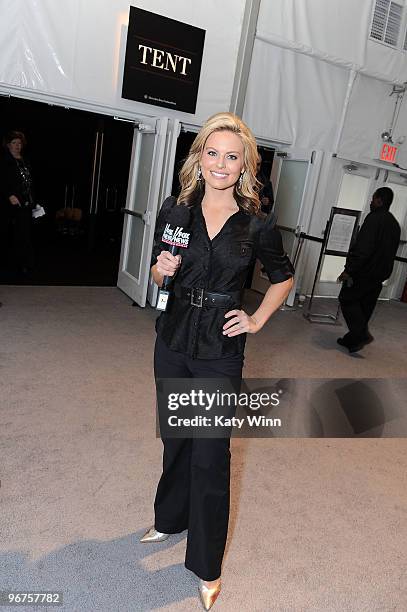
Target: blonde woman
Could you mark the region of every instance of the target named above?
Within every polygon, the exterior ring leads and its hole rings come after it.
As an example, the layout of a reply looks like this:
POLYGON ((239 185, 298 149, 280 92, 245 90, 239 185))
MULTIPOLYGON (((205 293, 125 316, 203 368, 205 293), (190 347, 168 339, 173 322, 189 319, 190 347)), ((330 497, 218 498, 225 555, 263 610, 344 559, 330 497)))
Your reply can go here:
MULTIPOLYGON (((196 137, 180 172, 181 191, 178 199, 171 197, 164 202, 157 221, 152 261, 152 276, 159 287, 165 276, 175 277, 173 289, 175 296, 168 311, 162 313, 158 319, 154 363, 156 378, 225 378, 241 379, 246 333, 257 333, 282 303, 292 287, 293 268, 283 249, 281 236, 274 226, 274 219, 261 213, 256 176, 258 156, 256 142, 249 128, 236 116, 230 113, 219 113, 209 118, 196 137), (160 236, 173 206, 186 206, 190 208, 192 238, 185 254, 175 256, 163 249, 160 236), (268 273, 271 284, 257 310, 251 315, 241 309, 241 300, 246 277, 251 264, 257 256, 268 273)), ((185 566, 200 578, 199 591, 203 606, 208 611, 221 591, 221 567, 227 535, 229 512, 230 456, 230 439, 225 438, 164 438, 163 470, 155 497, 155 523, 140 540, 145 543, 164 541, 172 534, 188 529, 185 566)))

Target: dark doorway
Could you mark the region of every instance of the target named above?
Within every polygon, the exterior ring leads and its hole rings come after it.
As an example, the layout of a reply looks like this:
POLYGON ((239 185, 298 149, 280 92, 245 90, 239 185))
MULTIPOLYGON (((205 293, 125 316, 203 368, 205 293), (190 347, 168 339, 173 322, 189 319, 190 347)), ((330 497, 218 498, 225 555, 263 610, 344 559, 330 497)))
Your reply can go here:
POLYGON ((133 136, 133 123, 118 121, 111 117, 22 99, 1 97, 0 102, 0 125, 1 139, 10 130, 16 129, 24 132, 28 143, 24 155, 32 166, 34 201, 44 206, 47 215, 32 222, 32 239, 35 257, 34 268, 27 277, 15 269, 10 256, 0 263, 1 269, 0 282, 4 284, 77 285, 115 286, 117 281, 123 222, 121 210, 125 205, 133 136))
POLYGON ((179 179, 179 173, 184 162, 188 155, 191 146, 197 134, 192 132, 181 130, 177 142, 174 171, 173 178, 172 191, 172 195, 178 197, 181 189, 179 179))
POLYGON ((258 146, 258 151, 262 159, 260 168, 261 172, 265 177, 270 178, 272 169, 275 151, 274 149, 266 148, 268 147, 258 146))
POLYGON ((274 149, 258 146, 258 152, 261 158, 260 165, 258 168, 257 178, 260 182, 262 186, 259 192, 259 194, 261 205, 261 210, 268 215, 273 210, 274 204, 274 192, 271 180, 271 175, 274 157, 274 149))

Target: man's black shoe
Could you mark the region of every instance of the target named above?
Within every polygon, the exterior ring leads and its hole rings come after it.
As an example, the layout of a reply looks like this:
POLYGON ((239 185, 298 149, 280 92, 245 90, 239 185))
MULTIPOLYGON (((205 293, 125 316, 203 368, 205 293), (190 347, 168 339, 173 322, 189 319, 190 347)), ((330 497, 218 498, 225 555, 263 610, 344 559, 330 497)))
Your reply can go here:
POLYGON ((367 344, 364 340, 364 342, 360 342, 359 344, 352 346, 348 346, 349 353, 354 353, 359 351, 367 344))
POLYGON ((366 339, 365 337, 364 343, 365 345, 369 344, 374 341, 374 337, 369 333, 371 332, 367 332, 366 339))
POLYGON ((351 353, 357 352, 360 350, 368 343, 372 341, 370 339, 368 342, 364 341, 357 344, 353 345, 348 344, 344 338, 338 338, 337 341, 338 344, 348 349, 350 354, 351 353))
POLYGON ((374 337, 368 332, 364 340, 357 344, 352 346, 346 345, 349 349, 349 353, 352 353, 357 352, 367 345, 374 341, 374 337))

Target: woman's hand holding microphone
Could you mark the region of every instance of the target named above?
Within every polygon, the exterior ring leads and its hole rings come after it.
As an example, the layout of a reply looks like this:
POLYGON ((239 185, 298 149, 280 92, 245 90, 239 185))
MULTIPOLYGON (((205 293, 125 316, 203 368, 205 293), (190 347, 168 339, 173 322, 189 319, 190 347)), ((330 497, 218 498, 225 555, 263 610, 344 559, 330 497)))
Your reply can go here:
POLYGON ((167 276, 172 277, 177 273, 180 266, 182 258, 179 254, 174 256, 170 252, 163 250, 157 258, 156 268, 157 272, 163 276, 167 276))

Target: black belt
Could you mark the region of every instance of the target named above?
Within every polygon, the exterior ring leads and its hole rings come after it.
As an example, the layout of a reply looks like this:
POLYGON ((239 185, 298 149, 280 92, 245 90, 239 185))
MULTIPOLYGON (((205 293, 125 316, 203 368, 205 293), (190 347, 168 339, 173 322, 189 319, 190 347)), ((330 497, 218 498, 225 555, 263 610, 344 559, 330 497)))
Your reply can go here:
POLYGON ((233 304, 240 306, 241 300, 241 292, 239 291, 227 293, 219 293, 207 291, 201 288, 195 288, 197 287, 189 288, 175 285, 174 289, 175 297, 188 300, 191 305, 201 308, 204 307, 227 307, 233 304))

